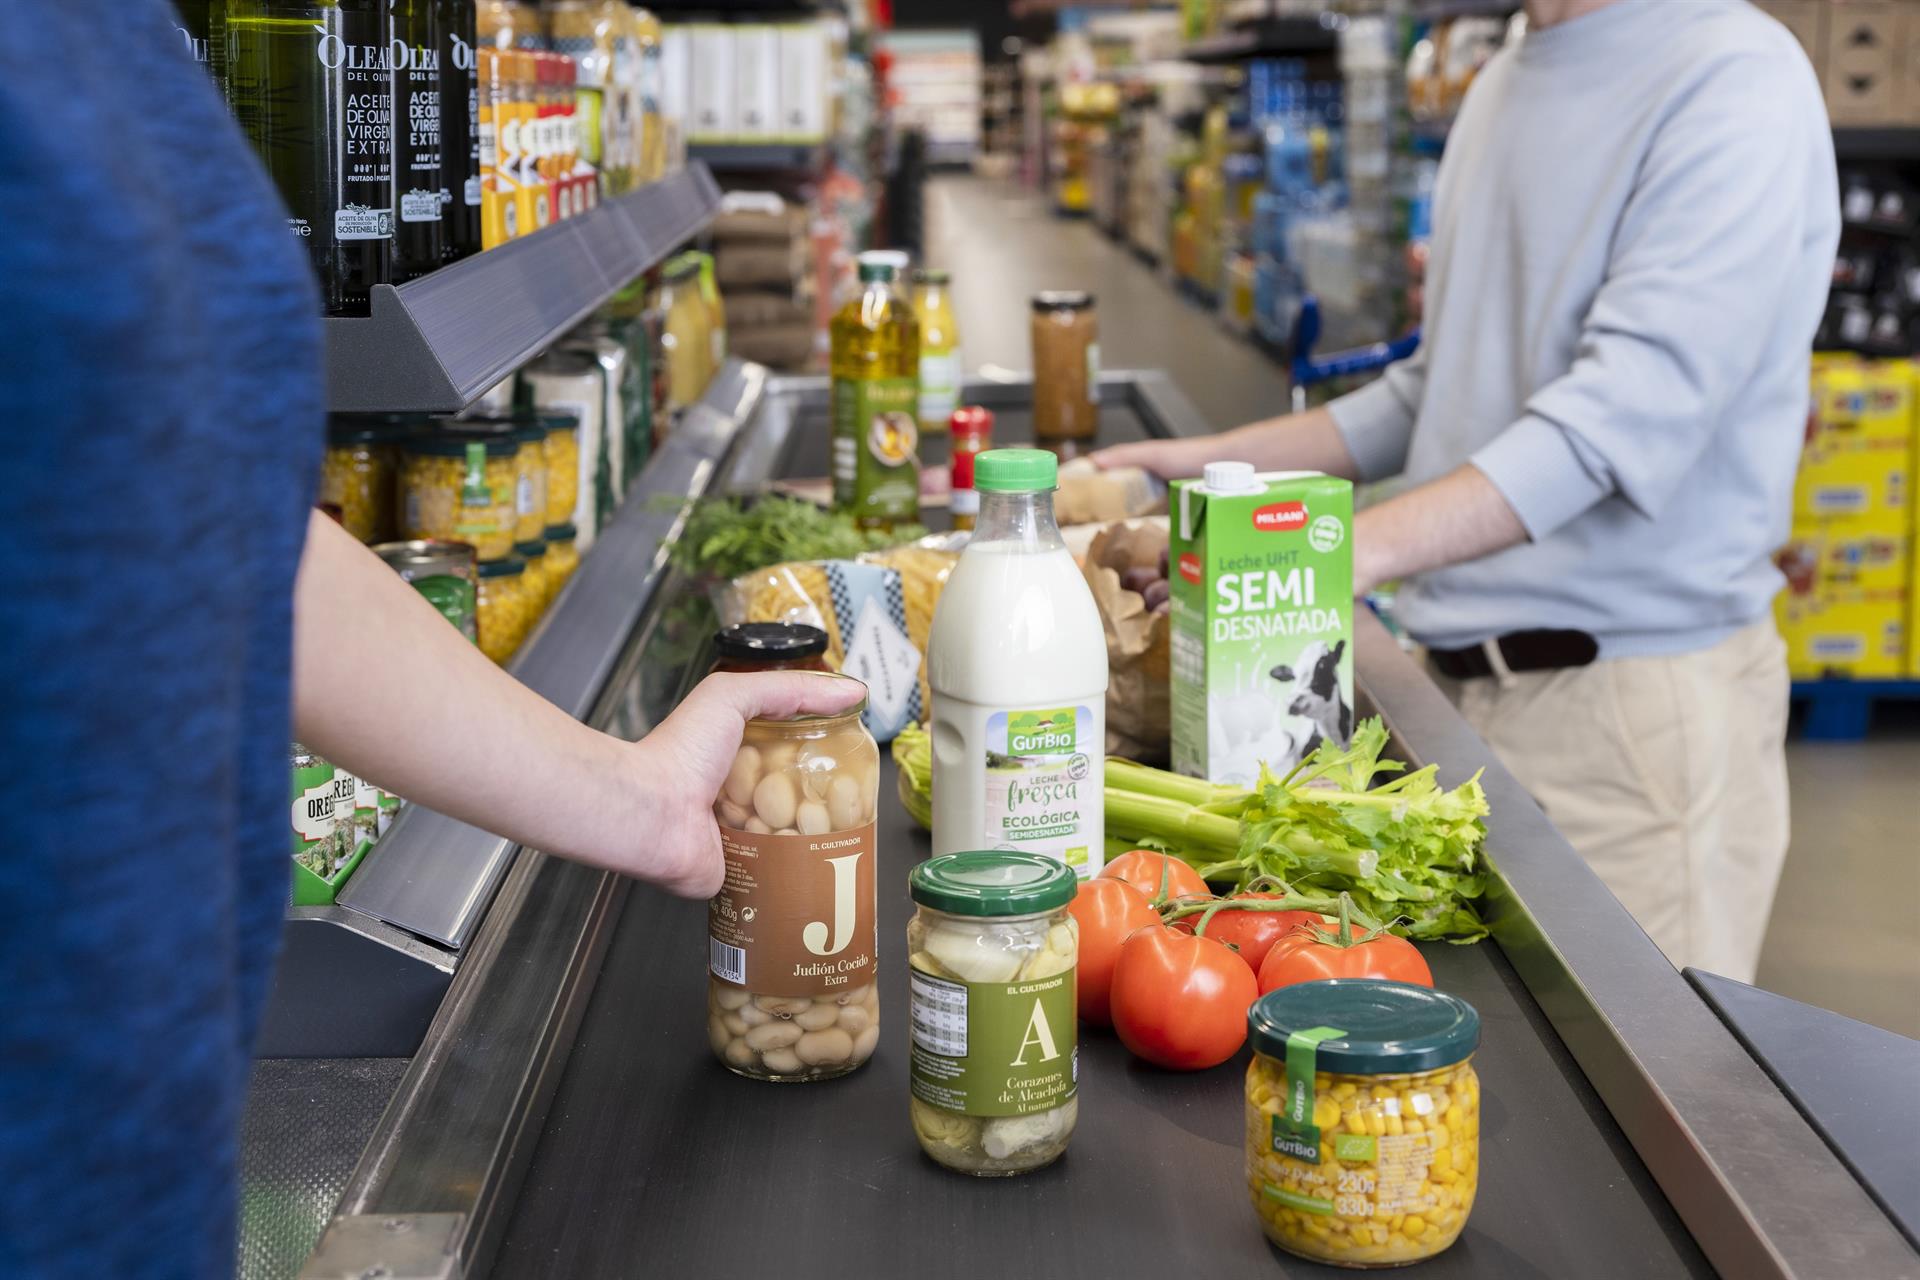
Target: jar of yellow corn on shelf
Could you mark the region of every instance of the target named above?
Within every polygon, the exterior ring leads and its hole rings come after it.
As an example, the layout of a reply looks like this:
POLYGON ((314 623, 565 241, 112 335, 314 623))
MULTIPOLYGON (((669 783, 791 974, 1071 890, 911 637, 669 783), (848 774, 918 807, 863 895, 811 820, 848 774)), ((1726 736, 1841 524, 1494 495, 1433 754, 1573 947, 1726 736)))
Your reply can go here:
POLYGON ((1470 1061, 1479 1039, 1479 1015, 1469 1004, 1444 993, 1409 984, 1372 980, 1332 980, 1299 984, 1270 992, 1253 1005, 1248 1019, 1255 1055, 1246 1076, 1247 1178, 1253 1204, 1268 1238, 1283 1249, 1315 1260, 1357 1268, 1399 1266, 1438 1254, 1458 1237, 1472 1208, 1478 1181, 1479 1083, 1470 1061))

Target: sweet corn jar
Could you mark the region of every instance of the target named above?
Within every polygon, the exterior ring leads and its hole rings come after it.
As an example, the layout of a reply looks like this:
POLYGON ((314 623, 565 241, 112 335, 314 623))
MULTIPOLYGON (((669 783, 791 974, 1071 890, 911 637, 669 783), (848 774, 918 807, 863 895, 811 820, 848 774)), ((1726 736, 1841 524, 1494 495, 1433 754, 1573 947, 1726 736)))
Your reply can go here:
POLYGON ((1355 1268, 1400 1266, 1434 1256, 1452 1244, 1466 1223, 1477 1189, 1480 1088, 1470 1060, 1479 1040, 1479 1016, 1470 1004, 1422 986, 1375 980, 1328 980, 1284 987, 1259 998, 1248 1014, 1255 1055, 1246 1078, 1247 1181, 1254 1208, 1269 1239, 1284 1250, 1315 1260, 1355 1268))
POLYGON ((522 590, 528 606, 528 630, 537 625, 551 599, 553 591, 545 560, 546 545, 544 540, 517 542, 513 549, 513 556, 522 560, 525 566, 522 577, 522 590))
POLYGON ((505 559, 481 563, 478 567, 477 618, 479 648, 494 661, 503 665, 510 659, 531 628, 532 607, 524 589, 525 562, 516 556, 505 559))
POLYGON ((580 442, 580 418, 573 414, 543 413, 536 419, 543 432, 542 450, 546 473, 545 520, 549 526, 570 523, 576 512, 579 494, 580 442))
POLYGON ((335 415, 329 419, 326 451, 324 455, 318 504, 337 512, 340 523, 359 540, 370 545, 391 540, 394 536, 399 440, 406 430, 395 418, 381 416, 335 415))
POLYGON ((1040 1168, 1063 1155, 1077 1121, 1076 975, 1079 926, 1068 910, 1079 882, 1071 866, 1039 854, 994 850, 937 856, 912 868, 908 888, 918 910, 908 927, 910 1010, 910 1118, 921 1148, 948 1169, 977 1176, 1006 1176, 1040 1168))
POLYGON ((543 534, 546 549, 544 560, 548 581, 549 599, 556 598, 579 565, 580 558, 576 543, 577 531, 572 524, 548 525, 543 534))
POLYGON ((400 533, 403 538, 466 542, 473 545, 481 562, 508 557, 515 540, 519 442, 505 436, 486 436, 444 430, 415 436, 402 444, 400 533))

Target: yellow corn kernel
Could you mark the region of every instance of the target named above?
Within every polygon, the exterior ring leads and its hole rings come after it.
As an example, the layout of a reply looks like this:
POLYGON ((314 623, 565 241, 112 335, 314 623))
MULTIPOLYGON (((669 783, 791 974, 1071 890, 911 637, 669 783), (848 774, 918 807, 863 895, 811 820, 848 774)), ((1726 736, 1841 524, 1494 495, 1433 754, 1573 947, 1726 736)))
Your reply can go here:
POLYGON ((1331 1097, 1322 1097, 1316 1101, 1314 1108, 1314 1124, 1321 1129, 1331 1129, 1339 1124, 1342 1115, 1340 1105, 1331 1097))
POLYGON ((1330 1091, 1333 1097, 1343 1102, 1354 1097, 1357 1091, 1357 1086, 1349 1081, 1334 1085, 1330 1091))
POLYGON ((1396 1115, 1385 1116, 1385 1130, 1388 1135, 1401 1136, 1405 1131, 1404 1124, 1400 1116, 1396 1115))
POLYGON ((1420 1215, 1409 1215, 1401 1228, 1409 1238, 1417 1238, 1426 1232, 1427 1224, 1420 1215))

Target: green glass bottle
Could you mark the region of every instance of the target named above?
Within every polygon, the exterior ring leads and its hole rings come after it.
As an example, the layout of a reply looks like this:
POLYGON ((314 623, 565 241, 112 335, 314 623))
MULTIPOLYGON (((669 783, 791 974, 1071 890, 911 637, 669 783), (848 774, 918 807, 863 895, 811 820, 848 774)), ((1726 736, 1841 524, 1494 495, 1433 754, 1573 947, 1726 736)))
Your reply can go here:
POLYGON ((477 40, 477 7, 474 0, 433 0, 440 10, 443 170, 443 193, 446 211, 442 261, 453 261, 481 250, 481 194, 480 149, 475 48, 477 40))
POLYGON ((394 278, 402 282, 427 274, 442 264, 446 208, 443 160, 443 128, 442 63, 446 42, 441 28, 442 8, 440 0, 392 0, 392 55, 395 93, 394 278))
POLYGON ((178 18, 174 28, 182 40, 186 54, 206 69, 216 86, 224 87, 224 48, 225 0, 174 0, 178 18))
POLYGON ((307 244, 329 315, 366 315, 372 287, 392 279, 394 152, 394 89, 388 0, 226 0, 226 84, 230 108, 275 182, 288 209, 289 231, 307 244))

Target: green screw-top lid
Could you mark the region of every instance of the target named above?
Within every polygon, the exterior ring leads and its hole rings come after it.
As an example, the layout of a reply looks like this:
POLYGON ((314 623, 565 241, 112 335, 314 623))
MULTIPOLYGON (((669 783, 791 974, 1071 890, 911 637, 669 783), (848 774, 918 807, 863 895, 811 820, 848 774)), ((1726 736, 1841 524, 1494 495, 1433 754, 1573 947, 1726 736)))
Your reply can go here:
POLYGON ((520 449, 520 441, 507 433, 437 430, 432 433, 406 438, 401 445, 404 452, 430 456, 466 457, 468 443, 481 443, 489 457, 513 457, 520 449))
POLYGON ((979 917, 1028 915, 1062 908, 1074 898, 1078 881, 1074 870, 1063 863, 1043 855, 995 850, 956 853, 932 858, 914 867, 909 876, 910 895, 915 902, 949 914, 979 917))
POLYGON ((542 538, 517 542, 512 546, 513 554, 529 561, 543 557, 546 549, 546 543, 542 538))
POLYGON ((478 577, 483 578, 493 578, 517 575, 523 573, 526 567, 526 561, 513 555, 502 559, 480 562, 477 567, 478 577))
POLYGON ((543 533, 543 541, 550 544, 554 542, 574 542, 577 537, 577 528, 571 523, 547 525, 543 533))
POLYGON ((1030 492, 1051 491, 1057 487, 1058 458, 1050 451, 1028 448, 1005 448, 985 451, 977 455, 974 464, 974 488, 984 492, 1030 492))
POLYGON ((535 417, 536 424, 548 435, 561 431, 578 431, 581 420, 577 414, 571 413, 543 411, 535 417))
POLYGON ((1271 991, 1255 1002, 1247 1015, 1253 1047, 1264 1055, 1285 1059, 1289 1035, 1314 1029, 1338 1028, 1340 1035, 1317 1042, 1316 1070, 1360 1075, 1417 1073, 1457 1063, 1472 1055, 1480 1040, 1480 1016, 1472 1006, 1452 995, 1412 984, 1372 979, 1336 979, 1296 984, 1271 991))

